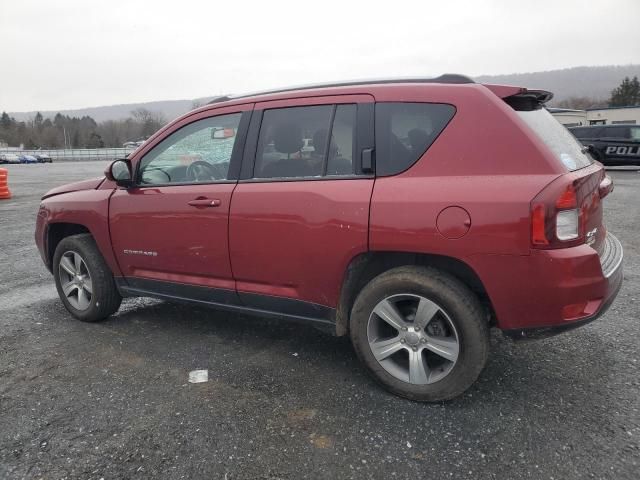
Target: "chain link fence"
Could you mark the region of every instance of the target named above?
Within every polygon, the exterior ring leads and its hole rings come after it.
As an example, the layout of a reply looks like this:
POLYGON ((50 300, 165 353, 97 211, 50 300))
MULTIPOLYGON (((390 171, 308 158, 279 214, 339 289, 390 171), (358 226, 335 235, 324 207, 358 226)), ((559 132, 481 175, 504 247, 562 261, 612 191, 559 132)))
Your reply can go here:
POLYGON ((41 149, 35 150, 8 148, 0 148, 0 155, 4 154, 23 155, 49 155, 53 161, 77 161, 100 160, 108 161, 126 157, 130 153, 135 150, 135 147, 128 147, 126 148, 108 148, 86 149, 41 149))

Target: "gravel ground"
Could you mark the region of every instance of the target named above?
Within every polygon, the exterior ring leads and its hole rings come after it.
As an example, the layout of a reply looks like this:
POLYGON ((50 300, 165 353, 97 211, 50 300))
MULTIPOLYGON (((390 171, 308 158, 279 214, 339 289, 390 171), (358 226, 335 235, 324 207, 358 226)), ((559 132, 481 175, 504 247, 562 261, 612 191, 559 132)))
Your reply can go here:
POLYGON ((614 306, 602 319, 574 332, 537 342, 514 343, 494 332, 490 362, 476 385, 456 401, 435 405, 412 403, 383 392, 364 374, 347 339, 333 337, 303 325, 277 322, 146 299, 126 300, 117 316, 101 324, 84 324, 71 318, 58 300, 52 278, 42 264, 33 241, 35 215, 41 194, 56 185, 101 174, 104 162, 43 165, 8 166, 13 198, 0 203, 0 478, 165 478, 256 479, 341 478, 424 478, 638 479, 640 470, 640 259, 640 173, 630 170, 611 171, 617 189, 605 201, 609 229, 619 237, 625 249, 625 283, 614 306), (188 384, 189 370, 208 368, 209 383, 188 384))

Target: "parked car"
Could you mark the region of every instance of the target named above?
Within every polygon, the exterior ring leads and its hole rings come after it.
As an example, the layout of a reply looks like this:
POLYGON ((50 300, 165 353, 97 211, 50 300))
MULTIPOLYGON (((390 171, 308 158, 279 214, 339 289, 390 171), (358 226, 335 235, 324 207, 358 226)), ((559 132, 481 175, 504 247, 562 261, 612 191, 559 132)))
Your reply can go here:
POLYGON ((52 159, 48 154, 44 153, 38 153, 40 154, 36 154, 35 157, 38 163, 52 163, 52 159))
POLYGON ((585 146, 589 148, 595 159, 609 166, 632 165, 640 165, 640 125, 622 124, 615 125, 599 125, 569 128, 572 134, 585 146))
POLYGON ((128 141, 123 144, 123 147, 126 148, 133 148, 135 149, 139 147, 143 144, 144 144, 144 140, 140 140, 138 141, 128 141))
POLYGON ((237 312, 303 321, 349 337, 367 371, 389 391, 419 402, 451 399, 468 389, 481 373, 490 351, 489 328, 496 327, 515 339, 543 337, 581 326, 601 316, 613 302, 622 283, 622 247, 604 225, 602 201, 613 188, 601 165, 584 153, 575 138, 541 106, 553 96, 548 92, 509 86, 477 84, 464 76, 446 75, 435 79, 349 83, 275 91, 220 101, 180 117, 124 160, 113 161, 103 178, 74 183, 51 190, 42 198, 34 237, 43 260, 53 274, 61 300, 72 316, 87 322, 101 321, 118 310, 123 296, 145 296, 176 300, 237 312), (303 156, 304 138, 313 138, 313 152, 303 156), (213 134, 220 129, 234 130, 228 137, 213 134))
POLYGON ((20 155, 19 156, 19 162, 24 164, 33 163, 38 163, 38 161, 35 156, 23 154, 22 154, 20 155))
POLYGON ((3 153, 5 154, 0 154, 0 163, 5 164, 16 164, 20 163, 20 158, 18 155, 10 153, 3 153))

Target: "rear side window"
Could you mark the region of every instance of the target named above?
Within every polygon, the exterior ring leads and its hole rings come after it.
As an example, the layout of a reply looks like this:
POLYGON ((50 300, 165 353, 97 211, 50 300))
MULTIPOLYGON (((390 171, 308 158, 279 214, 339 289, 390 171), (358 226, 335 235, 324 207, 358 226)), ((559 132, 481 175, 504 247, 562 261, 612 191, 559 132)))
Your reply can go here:
POLYGON ((605 127, 604 132, 604 137, 611 138, 618 138, 623 139, 630 138, 630 131, 629 127, 605 127))
POLYGON ((587 128, 571 128, 570 131, 575 137, 580 139, 587 138, 593 138, 593 133, 595 133, 595 131, 591 129, 587 128))
POLYGON ((573 171, 583 168, 593 163, 593 159, 583 151, 583 147, 571 133, 561 124, 544 108, 526 111, 517 111, 518 114, 525 122, 550 149, 568 170, 573 171))
POLYGON ((354 171, 353 163, 355 143, 356 123, 356 104, 346 104, 342 105, 329 105, 281 108, 264 111, 259 137, 254 173, 254 178, 300 178, 353 175, 354 171))
POLYGON ((455 113, 455 107, 445 104, 385 102, 376 104, 375 111, 376 170, 376 175, 385 176, 397 174, 411 167, 427 150, 446 126, 455 113))

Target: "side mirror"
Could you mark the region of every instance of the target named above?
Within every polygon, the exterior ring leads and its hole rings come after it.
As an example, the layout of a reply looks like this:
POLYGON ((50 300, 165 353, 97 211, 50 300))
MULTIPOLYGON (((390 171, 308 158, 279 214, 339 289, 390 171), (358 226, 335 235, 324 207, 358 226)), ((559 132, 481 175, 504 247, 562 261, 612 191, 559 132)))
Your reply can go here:
POLYGON ((222 139, 226 139, 234 137, 236 133, 235 129, 231 128, 212 128, 211 135, 211 139, 214 140, 222 139))
POLYGON ((129 160, 116 160, 108 166, 105 171, 105 175, 110 181, 115 181, 118 186, 127 188, 131 187, 133 183, 132 178, 130 164, 129 160))

